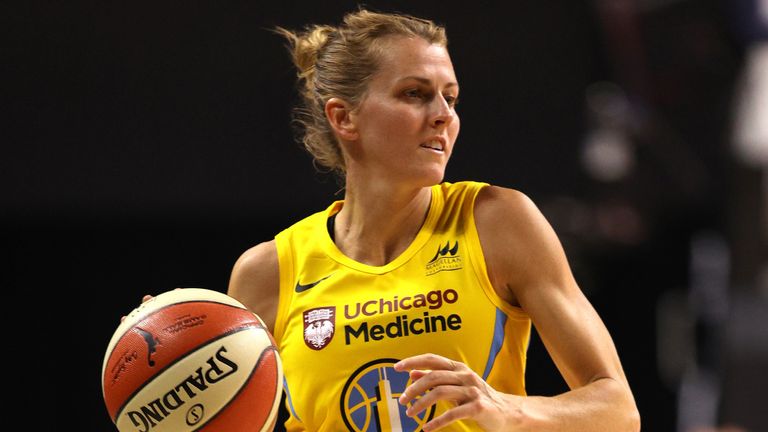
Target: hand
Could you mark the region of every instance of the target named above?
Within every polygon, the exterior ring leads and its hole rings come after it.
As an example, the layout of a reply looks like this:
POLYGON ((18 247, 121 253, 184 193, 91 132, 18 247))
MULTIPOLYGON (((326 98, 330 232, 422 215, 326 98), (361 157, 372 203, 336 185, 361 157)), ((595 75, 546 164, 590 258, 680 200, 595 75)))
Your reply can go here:
MULTIPOLYGON (((148 301, 154 297, 150 295, 144 295, 142 298, 142 304, 148 301)), ((122 316, 120 322, 122 323, 127 317, 128 316, 122 316)))
POLYGON ((495 390, 466 365, 434 354, 423 354, 402 360, 393 366, 398 371, 409 371, 412 382, 398 399, 403 406, 413 402, 406 412, 409 416, 413 416, 428 408, 440 400, 450 401, 457 405, 423 426, 425 431, 434 431, 461 419, 473 419, 484 431, 509 431, 510 417, 517 412, 516 408, 523 398, 517 396, 504 394, 495 390), (420 399, 415 398, 423 394, 420 399))

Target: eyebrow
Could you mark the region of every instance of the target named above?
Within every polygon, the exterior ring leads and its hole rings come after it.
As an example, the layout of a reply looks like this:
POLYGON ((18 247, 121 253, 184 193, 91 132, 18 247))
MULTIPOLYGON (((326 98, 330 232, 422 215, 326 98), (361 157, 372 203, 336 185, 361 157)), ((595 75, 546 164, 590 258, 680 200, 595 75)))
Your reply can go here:
MULTIPOLYGON (((398 80, 398 82, 400 82, 410 80, 415 80, 423 84, 432 84, 431 80, 423 77, 417 76, 407 76, 398 80)), ((444 87, 454 87, 458 88, 459 86, 457 82, 450 82, 444 87)))

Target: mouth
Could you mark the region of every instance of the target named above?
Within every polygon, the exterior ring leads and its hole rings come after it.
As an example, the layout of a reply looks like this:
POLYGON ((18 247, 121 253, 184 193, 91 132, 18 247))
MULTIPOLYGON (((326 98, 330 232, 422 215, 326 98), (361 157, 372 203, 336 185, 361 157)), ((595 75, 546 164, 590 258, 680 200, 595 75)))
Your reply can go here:
POLYGON ((443 140, 435 138, 421 144, 420 147, 439 152, 443 153, 445 149, 445 145, 443 141, 443 140))

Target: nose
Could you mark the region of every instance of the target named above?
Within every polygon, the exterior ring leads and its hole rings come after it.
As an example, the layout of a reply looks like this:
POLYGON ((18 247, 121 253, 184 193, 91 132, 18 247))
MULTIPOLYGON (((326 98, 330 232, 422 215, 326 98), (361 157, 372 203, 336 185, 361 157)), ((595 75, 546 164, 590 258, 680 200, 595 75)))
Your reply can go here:
POLYGON ((451 124, 456 116, 455 112, 443 96, 435 97, 432 104, 432 112, 430 122, 431 126, 435 128, 441 127, 446 127, 451 124))

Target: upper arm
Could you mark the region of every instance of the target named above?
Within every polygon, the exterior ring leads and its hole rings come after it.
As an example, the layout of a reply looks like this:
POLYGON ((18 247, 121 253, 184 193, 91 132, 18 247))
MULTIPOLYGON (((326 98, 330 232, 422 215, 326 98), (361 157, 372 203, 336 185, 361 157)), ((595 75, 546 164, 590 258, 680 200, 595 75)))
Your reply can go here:
POLYGON ((262 319, 270 331, 274 332, 274 328, 279 298, 279 269, 277 252, 275 241, 271 241, 262 243, 249 249, 240 256, 233 267, 228 289, 228 294, 241 302, 262 319))
POLYGON ((573 276, 562 246, 555 232, 535 205, 528 197, 517 191, 495 187, 483 188, 477 200, 475 212, 476 223, 492 284, 501 297, 513 304, 522 307, 530 317, 550 355, 571 389, 601 378, 609 377, 627 383, 611 337, 599 316, 579 287, 573 276))

